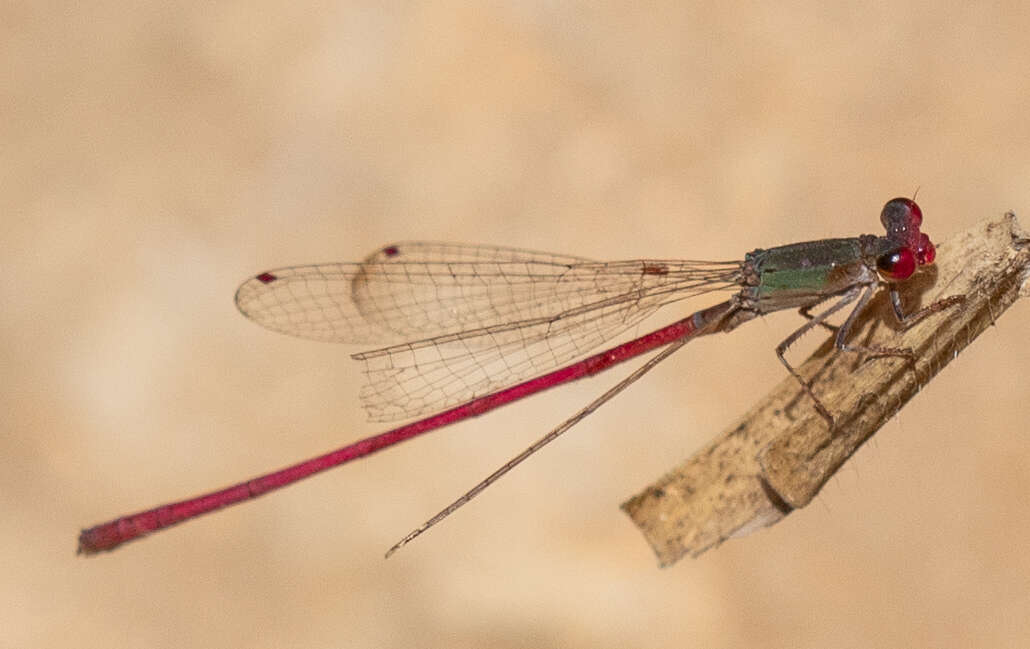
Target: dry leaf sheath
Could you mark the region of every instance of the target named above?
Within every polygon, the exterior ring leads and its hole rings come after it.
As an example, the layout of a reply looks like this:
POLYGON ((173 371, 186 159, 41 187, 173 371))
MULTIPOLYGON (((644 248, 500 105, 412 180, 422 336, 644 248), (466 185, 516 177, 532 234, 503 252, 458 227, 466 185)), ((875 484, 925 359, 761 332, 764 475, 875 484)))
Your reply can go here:
POLYGON ((662 566, 670 565, 686 554, 696 556, 726 540, 775 523, 792 510, 807 505, 823 485, 858 448, 1018 298, 1027 293, 1030 240, 1011 213, 999 219, 983 222, 940 243, 937 265, 906 283, 905 302, 921 301, 924 305, 951 295, 966 295, 965 302, 945 313, 935 314, 903 332, 896 328, 885 290, 880 292, 853 327, 851 342, 867 346, 910 347, 917 355, 914 364, 900 358, 881 358, 864 362, 854 354, 836 353, 831 338, 798 369, 812 384, 817 396, 837 419, 832 433, 792 377, 787 377, 739 421, 676 468, 621 505, 653 547, 662 566))

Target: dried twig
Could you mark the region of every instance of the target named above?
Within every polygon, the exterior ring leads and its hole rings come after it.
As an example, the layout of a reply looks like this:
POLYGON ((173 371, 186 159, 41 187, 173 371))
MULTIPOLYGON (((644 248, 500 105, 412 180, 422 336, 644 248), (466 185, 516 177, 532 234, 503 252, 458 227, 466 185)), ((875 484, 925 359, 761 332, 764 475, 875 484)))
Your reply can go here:
POLYGON ((914 300, 921 289, 923 304, 952 295, 967 295, 964 304, 935 315, 902 333, 893 328, 886 291, 880 293, 854 328, 852 340, 862 344, 913 348, 918 359, 914 365, 897 358, 863 361, 854 354, 835 353, 831 340, 819 348, 800 368, 802 375, 810 378, 819 397, 838 420, 832 433, 790 376, 786 378, 737 423, 676 468, 622 505, 653 547, 662 566, 670 565, 686 554, 696 556, 726 540, 775 523, 792 510, 807 505, 822 486, 860 446, 1019 297, 1030 293, 1030 238, 1011 213, 997 220, 983 222, 940 243, 936 271, 911 280, 905 296, 914 300))

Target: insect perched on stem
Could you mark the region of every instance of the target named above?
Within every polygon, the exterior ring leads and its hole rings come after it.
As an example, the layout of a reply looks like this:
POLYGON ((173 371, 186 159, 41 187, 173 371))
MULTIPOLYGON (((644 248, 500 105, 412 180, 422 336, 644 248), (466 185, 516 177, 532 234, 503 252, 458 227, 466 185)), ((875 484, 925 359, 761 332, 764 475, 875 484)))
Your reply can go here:
POLYGON ((905 315, 897 286, 935 258, 935 247, 921 230, 922 212, 913 200, 897 197, 886 204, 880 217, 887 234, 812 241, 756 250, 736 262, 644 260, 607 262, 500 247, 429 243, 400 243, 381 248, 363 262, 297 266, 264 272, 243 283, 236 294, 237 307, 249 318, 270 329, 303 338, 332 342, 388 344, 380 349, 353 355, 365 364, 366 383, 360 398, 373 421, 422 418, 320 456, 215 492, 137 513, 81 531, 78 552, 89 554, 111 550, 125 542, 229 505, 244 501, 442 426, 476 416, 539 391, 592 375, 658 347, 665 349, 394 545, 387 556, 472 499, 492 483, 617 394, 678 349, 698 336, 728 331, 765 313, 797 308, 808 320, 776 347, 777 357, 797 380, 831 430, 835 419, 784 356, 786 349, 815 326, 828 326, 827 318, 851 304, 851 312, 836 330, 835 345, 841 351, 914 358, 910 349, 854 346, 847 341, 854 322, 880 285, 886 284, 897 320, 905 327, 964 299, 956 295, 905 315), (708 292, 736 290, 727 300, 654 331, 581 360, 574 360, 631 328, 664 305, 708 292), (826 303, 831 303, 813 315, 810 310, 826 303))

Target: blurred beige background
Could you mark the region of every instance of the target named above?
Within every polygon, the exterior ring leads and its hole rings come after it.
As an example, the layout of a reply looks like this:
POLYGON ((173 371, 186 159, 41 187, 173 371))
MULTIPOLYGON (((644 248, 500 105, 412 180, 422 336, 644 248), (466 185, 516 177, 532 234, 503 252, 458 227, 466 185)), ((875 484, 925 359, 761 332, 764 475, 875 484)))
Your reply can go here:
MULTIPOLYGON (((1030 15, 1025 4, 751 3, 717 10, 704 3, 182 3, 3 4, 0 142, 0 419, 2 423, 0 645, 16 647, 774 647, 1025 646, 1030 640, 1030 524, 1027 426, 1030 307, 1018 304, 873 439, 811 505, 774 527, 663 571, 618 504, 722 429, 784 375, 772 349, 799 321, 785 312, 689 347, 452 518, 386 562, 388 545, 630 370, 624 368, 434 434, 256 501, 87 560, 73 556, 78 528, 245 478, 384 429, 365 422, 356 397, 362 379, 351 348, 291 339, 260 329, 235 312, 231 296, 241 280, 269 266, 360 258, 380 244, 402 239, 490 242, 603 258, 738 258, 753 247, 876 231, 883 202, 916 191, 935 240, 1010 209, 1030 213, 1030 15)), ((702 299, 661 315, 668 321, 711 302, 702 299)))

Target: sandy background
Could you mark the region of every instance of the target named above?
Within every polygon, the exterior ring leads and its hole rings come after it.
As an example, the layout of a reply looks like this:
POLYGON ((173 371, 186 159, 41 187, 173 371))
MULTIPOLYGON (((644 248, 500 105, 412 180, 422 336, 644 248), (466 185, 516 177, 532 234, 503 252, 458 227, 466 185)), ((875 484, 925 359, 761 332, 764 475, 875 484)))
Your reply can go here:
MULTIPOLYGON (((1030 643, 1030 535, 1027 346, 1030 306, 1017 305, 877 435, 810 506, 771 529, 663 571, 618 504, 723 428, 784 375, 772 349, 799 321, 786 312, 688 348, 463 511, 387 562, 381 554, 393 541, 624 374, 624 369, 440 432, 257 501, 88 560, 73 555, 78 528, 244 478, 384 429, 365 422, 356 397, 362 379, 348 347, 295 340, 263 330, 236 313, 231 298, 240 280, 284 264, 357 259, 389 240, 424 239, 501 243, 601 258, 669 257, 736 259, 752 247, 876 231, 883 202, 918 189, 927 231, 937 239, 1009 209, 1030 213, 1030 13, 1023 2, 1000 5, 867 3, 851 8, 816 2, 709 9, 681 4, 511 3, 134 3, 5 3, 0 10, 0 423, 0 559, 0 645, 15 647, 1013 647, 1030 643)), ((708 301, 663 313, 666 322, 708 301)))

